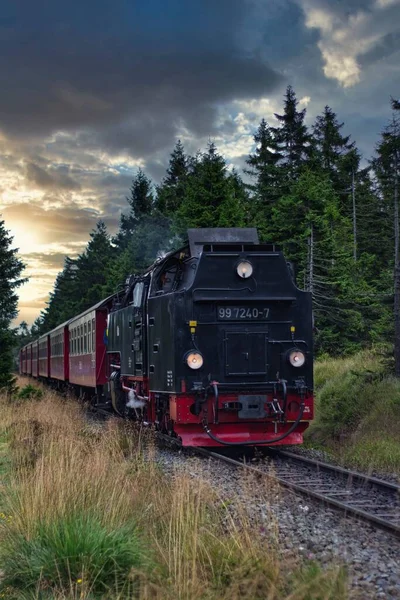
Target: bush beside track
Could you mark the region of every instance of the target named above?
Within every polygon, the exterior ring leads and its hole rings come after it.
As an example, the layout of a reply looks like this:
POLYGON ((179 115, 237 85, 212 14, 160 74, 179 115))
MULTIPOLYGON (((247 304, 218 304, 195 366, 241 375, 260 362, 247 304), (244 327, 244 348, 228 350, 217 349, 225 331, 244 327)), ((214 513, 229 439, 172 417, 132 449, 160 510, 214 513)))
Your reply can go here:
POLYGON ((155 448, 151 439, 141 439, 136 431, 121 421, 111 419, 104 426, 89 423, 78 405, 45 392, 43 398, 23 399, 24 393, 15 401, 1 400, 0 447, 2 489, 0 496, 0 561, 1 567, 0 598, 70 598, 217 599, 260 598, 302 600, 343 599, 347 597, 345 577, 340 569, 321 570, 318 565, 295 556, 282 559, 276 540, 265 538, 257 523, 251 522, 244 515, 232 514, 208 483, 177 473, 172 479, 165 476, 157 465, 155 448))
POLYGON ((398 424, 400 423, 400 381, 387 374, 386 356, 384 352, 372 349, 361 352, 353 356, 344 358, 322 358, 315 363, 316 417, 306 435, 306 444, 327 449, 348 466, 352 465, 360 469, 391 473, 400 475, 400 432, 398 424))

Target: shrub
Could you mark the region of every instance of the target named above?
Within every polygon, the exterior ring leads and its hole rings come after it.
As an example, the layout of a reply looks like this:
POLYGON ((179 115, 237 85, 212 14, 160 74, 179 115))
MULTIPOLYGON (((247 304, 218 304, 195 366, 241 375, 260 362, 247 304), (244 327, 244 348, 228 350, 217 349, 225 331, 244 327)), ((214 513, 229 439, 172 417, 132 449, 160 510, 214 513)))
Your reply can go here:
POLYGON ((327 445, 342 459, 348 464, 353 464, 365 469, 378 468, 382 470, 400 471, 400 439, 397 425, 400 417, 400 381, 386 373, 384 353, 369 350, 361 352, 354 356, 340 359, 324 359, 317 362, 315 367, 316 409, 316 418, 307 433, 306 440, 327 445))
POLYGON ((17 396, 17 400, 41 400, 43 397, 43 391, 40 389, 36 387, 31 384, 28 384, 18 391, 17 396))

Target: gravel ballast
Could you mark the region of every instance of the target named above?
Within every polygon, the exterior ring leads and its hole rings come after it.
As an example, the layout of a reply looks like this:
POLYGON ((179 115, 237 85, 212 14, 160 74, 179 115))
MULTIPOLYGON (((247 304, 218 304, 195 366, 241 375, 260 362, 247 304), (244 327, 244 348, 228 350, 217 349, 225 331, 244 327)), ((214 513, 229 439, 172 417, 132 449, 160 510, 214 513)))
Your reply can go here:
POLYGON ((310 560, 314 559, 322 565, 342 564, 347 565, 349 575, 350 597, 362 600, 384 598, 389 600, 400 599, 400 540, 363 522, 359 522, 350 518, 344 518, 342 514, 273 484, 260 483, 259 479, 243 476, 243 471, 226 464, 193 455, 185 451, 161 447, 158 451, 158 459, 163 470, 172 477, 178 472, 183 472, 194 478, 202 477, 214 487, 222 498, 229 501, 229 510, 234 512, 236 507, 245 505, 249 517, 262 534, 268 536, 277 535, 282 554, 288 553, 301 555, 310 560))

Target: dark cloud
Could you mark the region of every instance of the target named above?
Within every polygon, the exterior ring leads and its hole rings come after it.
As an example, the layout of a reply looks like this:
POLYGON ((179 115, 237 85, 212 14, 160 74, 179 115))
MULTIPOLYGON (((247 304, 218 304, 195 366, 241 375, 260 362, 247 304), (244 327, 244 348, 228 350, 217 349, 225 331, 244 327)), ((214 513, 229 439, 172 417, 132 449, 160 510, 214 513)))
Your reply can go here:
POLYGON ((34 163, 28 163, 26 166, 26 179, 35 184, 40 188, 45 189, 55 189, 80 190, 80 184, 69 176, 67 167, 61 167, 57 169, 53 169, 52 171, 47 170, 34 163))
POLYGON ((10 136, 43 136, 55 131, 83 129, 88 132, 86 142, 112 148, 125 148, 135 155, 142 156, 170 144, 178 126, 182 123, 197 135, 212 132, 217 104, 235 98, 250 98, 271 92, 281 79, 264 58, 244 51, 238 36, 250 14, 250 4, 239 0, 196 0, 191 2, 152 0, 146 2, 104 1, 70 2, 65 5, 39 0, 35 3, 17 2, 0 29, 0 80, 2 91, 0 98, 0 127, 10 136))
POLYGON ((394 54, 399 52, 400 48, 400 25, 399 27, 399 31, 389 33, 381 38, 373 48, 361 56, 359 61, 361 65, 366 66, 389 57, 394 54))

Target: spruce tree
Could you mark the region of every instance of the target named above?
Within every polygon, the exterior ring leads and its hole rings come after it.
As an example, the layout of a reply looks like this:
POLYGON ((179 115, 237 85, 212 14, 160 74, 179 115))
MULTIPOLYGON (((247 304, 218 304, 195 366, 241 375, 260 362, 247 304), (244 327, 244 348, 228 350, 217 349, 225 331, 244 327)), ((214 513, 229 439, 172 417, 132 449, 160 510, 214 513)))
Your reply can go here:
POLYGON ((390 205, 393 217, 393 228, 392 226, 394 244, 393 253, 393 284, 394 300, 393 304, 394 340, 394 351, 395 373, 397 377, 400 377, 400 239, 399 206, 400 168, 400 119, 394 112, 392 121, 385 129, 382 134, 381 140, 377 147, 377 156, 373 162, 373 166, 377 179, 382 199, 390 205))
POLYGON ((251 178, 252 183, 247 185, 252 194, 252 200, 249 206, 249 224, 258 224, 261 238, 267 238, 268 236, 273 205, 281 195, 280 176, 280 170, 278 166, 278 162, 281 157, 278 151, 272 131, 265 119, 262 120, 254 136, 254 141, 256 145, 254 153, 249 155, 245 163, 250 166, 243 171, 251 178))
POLYGON ((154 201, 151 181, 140 168, 138 172, 133 180, 130 192, 130 196, 127 199, 129 206, 129 211, 127 215, 123 214, 121 216, 119 231, 114 241, 119 250, 123 251, 127 247, 129 240, 142 217, 151 214, 154 206, 154 201))
POLYGON ((348 284, 355 277, 351 259, 351 222, 340 214, 338 197, 327 175, 305 169, 298 180, 292 184, 290 192, 282 197, 273 209, 272 220, 272 230, 275 236, 272 240, 280 245, 287 259, 293 261, 296 266, 298 286, 312 293, 316 330, 317 328, 316 345, 318 351, 338 352, 342 347, 357 345, 360 337, 367 335, 363 325, 360 313, 355 304, 356 289, 348 284))
POLYGON ((50 292, 47 308, 42 312, 40 321, 37 325, 41 334, 54 328, 61 323, 67 320, 73 316, 81 300, 81 296, 78 287, 75 283, 75 279, 78 268, 77 261, 67 256, 64 262, 64 269, 57 275, 52 292, 50 292))
POLYGON ((100 301, 104 297, 104 293, 109 294, 113 293, 112 285, 107 278, 109 266, 114 257, 114 250, 105 223, 100 220, 97 224, 95 229, 90 233, 90 239, 84 251, 77 259, 75 265, 76 265, 75 274, 71 283, 71 307, 75 314, 83 311, 100 301))
POLYGON ((338 174, 340 170, 342 158, 350 152, 354 147, 354 142, 350 142, 350 136, 343 136, 341 132, 344 123, 339 123, 336 115, 329 106, 325 106, 323 114, 317 117, 313 129, 313 156, 317 163, 330 178, 335 188, 339 193, 339 179, 338 174))
POLYGON ((167 171, 167 175, 163 180, 161 184, 157 189, 156 207, 162 214, 171 215, 179 208, 184 198, 185 190, 185 185, 189 171, 189 159, 185 156, 184 147, 179 139, 171 155, 167 171))
POLYGON ((209 143, 208 151, 193 160, 192 171, 186 181, 184 200, 174 216, 174 231, 185 238, 187 227, 242 227, 245 221, 244 209, 241 194, 238 194, 238 174, 233 176, 228 173, 225 159, 218 153, 214 143, 209 143))
POLYGON ((289 84, 286 91, 283 114, 275 114, 280 126, 271 128, 280 158, 279 165, 282 169, 282 174, 288 185, 298 177, 302 167, 306 164, 311 154, 311 137, 304 122, 306 110, 297 111, 298 102, 295 92, 289 84))
POLYGON ((18 314, 17 306, 18 298, 16 291, 26 280, 20 277, 25 265, 17 256, 18 249, 12 248, 12 244, 13 238, 6 229, 4 221, 0 219, 0 389, 9 391, 13 388, 14 379, 12 375, 13 366, 13 348, 16 340, 14 335, 10 328, 11 322, 18 314))

